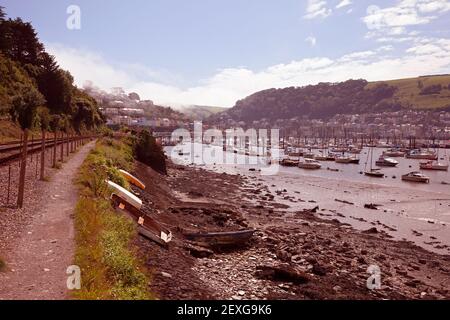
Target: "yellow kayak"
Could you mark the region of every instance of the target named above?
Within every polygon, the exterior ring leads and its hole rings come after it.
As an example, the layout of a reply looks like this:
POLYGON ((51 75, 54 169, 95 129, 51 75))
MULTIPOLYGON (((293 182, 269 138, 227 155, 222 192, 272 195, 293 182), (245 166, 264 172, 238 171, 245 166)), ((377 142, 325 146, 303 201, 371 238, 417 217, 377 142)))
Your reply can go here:
POLYGON ((142 182, 137 178, 131 174, 124 170, 120 169, 119 170, 125 179, 130 183, 143 190, 146 188, 145 184, 142 182))

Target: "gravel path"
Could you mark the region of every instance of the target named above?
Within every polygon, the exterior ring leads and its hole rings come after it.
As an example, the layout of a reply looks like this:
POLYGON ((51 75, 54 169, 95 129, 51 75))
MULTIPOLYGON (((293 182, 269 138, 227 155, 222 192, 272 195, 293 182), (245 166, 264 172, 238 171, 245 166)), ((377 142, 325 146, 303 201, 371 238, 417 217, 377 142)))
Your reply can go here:
POLYGON ((91 142, 79 149, 77 153, 73 154, 60 170, 55 172, 50 178, 50 182, 43 183, 38 191, 39 195, 35 201, 29 201, 24 210, 28 212, 29 220, 6 247, 6 252, 1 254, 7 265, 7 271, 0 274, 0 299, 38 300, 59 300, 68 298, 68 291, 66 285, 67 278, 66 270, 72 263, 74 251, 74 239, 73 212, 79 194, 73 180, 79 167, 95 143, 91 142))

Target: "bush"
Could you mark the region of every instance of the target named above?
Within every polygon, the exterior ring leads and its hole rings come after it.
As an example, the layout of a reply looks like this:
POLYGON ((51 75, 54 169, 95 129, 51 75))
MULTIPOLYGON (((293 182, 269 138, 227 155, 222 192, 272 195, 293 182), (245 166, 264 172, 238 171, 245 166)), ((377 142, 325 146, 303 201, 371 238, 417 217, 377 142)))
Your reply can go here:
POLYGON ((442 85, 440 84, 436 84, 438 85, 432 85, 425 87, 420 91, 420 95, 427 95, 436 94, 440 94, 440 93, 442 89, 442 85))
POLYGON ((164 153, 160 145, 156 144, 156 139, 146 130, 139 132, 137 137, 134 141, 133 150, 135 158, 145 164, 149 166, 156 171, 163 174, 167 174, 167 171, 164 153))

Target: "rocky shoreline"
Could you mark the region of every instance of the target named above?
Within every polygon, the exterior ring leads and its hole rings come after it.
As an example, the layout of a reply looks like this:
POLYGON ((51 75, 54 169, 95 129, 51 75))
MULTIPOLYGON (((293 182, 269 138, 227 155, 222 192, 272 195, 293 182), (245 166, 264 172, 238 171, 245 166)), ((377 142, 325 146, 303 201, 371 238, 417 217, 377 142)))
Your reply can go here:
MULTIPOLYGON (((450 299, 450 256, 433 253, 406 241, 394 241, 382 230, 375 227, 362 231, 357 231, 347 224, 320 217, 320 208, 317 214, 307 210, 296 212, 286 211, 286 205, 277 203, 277 199, 284 197, 283 190, 273 192, 258 179, 239 175, 221 174, 193 167, 185 167, 169 164, 168 177, 161 176, 144 165, 137 163, 136 174, 148 187, 141 194, 147 212, 174 232, 174 239, 166 250, 141 237, 137 241, 148 268, 152 274, 150 289, 161 299, 392 299, 450 299), (183 239, 181 230, 206 231, 219 231, 240 230, 249 228, 257 230, 251 241, 245 247, 222 249, 202 248, 183 239), (381 289, 371 290, 367 288, 367 280, 371 275, 368 271, 369 266, 375 266, 380 269, 381 289)), ((320 207, 320 203, 311 203, 311 208, 320 207)))

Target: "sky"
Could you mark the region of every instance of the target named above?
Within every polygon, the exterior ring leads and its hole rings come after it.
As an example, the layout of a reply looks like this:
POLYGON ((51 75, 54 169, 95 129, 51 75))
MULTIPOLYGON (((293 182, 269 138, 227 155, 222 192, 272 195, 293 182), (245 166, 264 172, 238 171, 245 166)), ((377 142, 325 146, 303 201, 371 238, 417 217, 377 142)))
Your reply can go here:
POLYGON ((143 98, 165 105, 202 105, 232 107, 236 101, 260 90, 364 78, 370 81, 396 79, 431 74, 450 73, 450 0, 208 0, 11 0, 0 0, 10 18, 18 17, 32 22, 48 52, 54 55, 61 67, 70 71, 78 87, 83 87, 88 80, 105 91, 115 87, 122 87, 128 92, 135 91, 143 98), (80 28, 67 28, 77 20, 72 9, 73 4, 79 8, 80 28))

